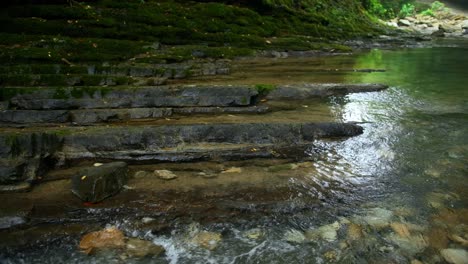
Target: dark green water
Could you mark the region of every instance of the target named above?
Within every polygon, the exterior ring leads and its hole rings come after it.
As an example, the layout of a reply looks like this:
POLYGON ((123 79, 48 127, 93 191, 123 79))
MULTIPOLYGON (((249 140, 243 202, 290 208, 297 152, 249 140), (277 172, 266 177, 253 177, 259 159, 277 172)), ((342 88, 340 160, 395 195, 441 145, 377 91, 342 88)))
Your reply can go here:
MULTIPOLYGON (((331 58, 327 66, 361 68, 387 69, 387 72, 339 74, 340 81, 357 83, 374 82, 389 84, 390 88, 383 92, 357 94, 327 99, 326 103, 337 120, 361 122, 366 131, 363 135, 343 141, 334 142, 316 141, 311 149, 318 148, 322 150, 315 164, 316 172, 299 179, 293 177, 289 180, 293 195, 270 214, 254 219, 249 218, 201 225, 191 224, 190 228, 223 233, 223 240, 213 252, 199 248, 189 243, 186 232, 189 227, 182 224, 168 234, 158 236, 135 229, 125 220, 114 222, 128 233, 149 239, 167 248, 166 257, 140 260, 124 260, 113 254, 87 257, 76 251, 76 240, 56 242, 36 250, 9 255, 3 263, 174 263, 408 263, 416 259, 429 263, 445 263, 439 251, 445 248, 467 249, 461 244, 452 240, 440 246, 435 244, 431 235, 433 229, 441 230, 442 237, 457 235, 467 239, 466 217, 468 205, 468 44, 463 42, 454 47, 426 48, 388 51, 378 50, 346 57, 331 58), (403 224, 410 234, 399 235, 390 223, 403 224), (253 229, 262 230, 258 239, 246 237, 245 232, 253 229), (350 220, 360 231, 356 238, 350 233, 350 220), (455 215, 456 220, 449 222, 436 220, 447 215, 455 215), (320 204, 307 206, 310 197, 319 198, 320 204), (322 228, 336 222, 335 227, 322 228), (298 233, 307 236, 306 242, 298 233), (308 209, 290 210, 297 207, 308 209), (324 229, 330 230, 326 235, 324 229)), ((295 67, 291 66, 290 73, 308 80, 315 77, 306 71, 298 74, 295 67)), ((326 79, 337 78, 330 74, 326 79)))

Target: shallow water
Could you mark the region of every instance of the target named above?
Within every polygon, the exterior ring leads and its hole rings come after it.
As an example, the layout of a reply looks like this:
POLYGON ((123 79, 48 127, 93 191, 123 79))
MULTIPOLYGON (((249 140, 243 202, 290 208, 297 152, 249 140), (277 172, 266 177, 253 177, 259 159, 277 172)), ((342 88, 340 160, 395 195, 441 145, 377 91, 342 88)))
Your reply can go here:
MULTIPOLYGON (((356 94, 331 98, 318 103, 311 109, 327 108, 326 115, 343 122, 360 122, 365 129, 365 134, 347 140, 314 142, 310 149, 314 160, 307 169, 291 172, 291 176, 280 179, 287 188, 281 192, 281 201, 265 194, 260 199, 253 194, 240 200, 241 195, 221 198, 219 202, 237 207, 240 212, 231 218, 222 217, 209 221, 200 221, 195 214, 181 221, 175 218, 169 232, 150 232, 135 225, 142 217, 111 218, 106 224, 119 226, 129 236, 135 236, 153 241, 166 247, 166 256, 141 259, 124 259, 119 253, 111 252, 90 257, 79 253, 76 247, 80 236, 68 235, 19 250, 12 248, 6 253, 0 253, 1 263, 156 263, 405 263, 418 259, 426 263, 444 263, 439 250, 446 248, 466 249, 467 245, 452 238, 456 235, 467 240, 468 208, 468 56, 468 43, 457 43, 458 47, 443 47, 397 50, 376 50, 350 56, 313 59, 291 59, 245 62, 228 79, 234 83, 340 82, 366 83, 375 82, 390 84, 388 91, 356 94), (216 249, 212 251, 200 247, 193 243, 193 235, 202 230, 221 233, 223 238, 216 249), (385 69, 386 72, 360 73, 348 69, 385 69), (325 235, 322 227, 335 222, 334 228, 325 235), (357 227, 358 233, 352 234, 351 227, 357 227), (403 231, 397 228, 398 224, 404 225, 403 231), (248 237, 249 230, 257 235, 248 237), (332 72, 333 68, 346 70, 332 72)), ((289 115, 313 115, 313 111, 304 104, 289 115)), ((256 175, 259 182, 268 181, 255 173, 255 169, 248 169, 248 163, 243 166, 243 173, 256 175)), ((222 78, 211 82, 226 81, 222 78)))

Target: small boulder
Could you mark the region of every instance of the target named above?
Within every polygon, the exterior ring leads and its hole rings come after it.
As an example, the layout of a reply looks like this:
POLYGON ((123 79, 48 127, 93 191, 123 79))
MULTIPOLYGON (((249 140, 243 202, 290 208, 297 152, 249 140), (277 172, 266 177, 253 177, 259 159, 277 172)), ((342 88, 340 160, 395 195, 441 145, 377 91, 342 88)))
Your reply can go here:
POLYGON ((168 180, 172 180, 177 178, 178 176, 176 175, 172 172, 168 170, 156 170, 155 169, 154 174, 161 179, 168 180))
POLYGON ((79 247, 84 253, 88 254, 92 254, 95 250, 123 248, 125 245, 124 239, 125 239, 123 232, 115 227, 111 227, 103 230, 89 233, 83 236, 80 242, 79 247))
POLYGON ((306 237, 301 231, 294 229, 290 229, 292 230, 288 230, 284 235, 284 240, 291 243, 302 243, 306 241, 306 237))
POLYGON ((448 248, 450 249, 445 249, 441 250, 441 254, 448 263, 457 264, 468 264, 468 251, 462 249, 458 249, 448 248))
POLYGON ((165 251, 164 247, 152 243, 152 242, 135 238, 129 238, 126 244, 126 251, 129 255, 133 257, 142 258, 148 256, 157 256, 165 252, 165 251))
POLYGON ((399 20, 398 21, 398 26, 408 27, 412 25, 411 22, 405 19, 401 19, 399 20))
POLYGON ((202 232, 197 233, 193 239, 193 242, 198 245, 209 250, 213 250, 218 246, 222 239, 222 235, 219 233, 210 232, 206 231, 202 231, 202 232))
POLYGON ((123 162, 114 162, 112 163, 108 163, 98 167, 89 167, 80 171, 72 177, 72 192, 77 196, 84 201, 93 203, 101 201, 118 193, 127 181, 127 173, 128 171, 127 164, 123 162))

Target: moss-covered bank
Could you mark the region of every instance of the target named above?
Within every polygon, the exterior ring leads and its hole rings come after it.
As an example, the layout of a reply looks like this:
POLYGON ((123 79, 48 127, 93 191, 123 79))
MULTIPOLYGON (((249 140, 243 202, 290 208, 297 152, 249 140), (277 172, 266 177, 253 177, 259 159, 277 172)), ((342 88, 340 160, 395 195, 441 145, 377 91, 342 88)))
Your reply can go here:
POLYGON ((196 58, 228 58, 249 55, 255 50, 344 50, 347 48, 331 42, 341 39, 376 35, 379 30, 362 7, 360 1, 326 1, 318 0, 296 1, 277 0, 235 1, 176 1, 172 0, 154 1, 127 0, 123 1, 112 1, 108 0, 79 2, 71 1, 14 1, 0 10, 0 62, 6 63, 28 62, 32 61, 62 63, 74 63, 92 61, 109 61, 114 62, 133 60, 153 63, 181 61, 196 58))

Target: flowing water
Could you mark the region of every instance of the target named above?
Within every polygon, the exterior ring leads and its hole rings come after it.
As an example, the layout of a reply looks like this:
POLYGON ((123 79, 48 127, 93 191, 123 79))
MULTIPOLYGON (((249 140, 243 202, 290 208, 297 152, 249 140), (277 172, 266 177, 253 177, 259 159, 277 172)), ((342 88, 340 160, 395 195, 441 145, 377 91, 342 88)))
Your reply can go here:
MULTIPOLYGON (((278 83, 326 81, 361 83, 376 82, 390 85, 388 91, 365 93, 330 98, 316 103, 320 106, 289 112, 295 115, 313 115, 312 109, 328 108, 327 113, 334 120, 359 122, 365 129, 364 134, 350 139, 335 141, 316 141, 310 149, 315 161, 307 163, 308 169, 296 170, 282 178, 287 189, 276 199, 265 194, 262 199, 275 202, 256 206, 254 193, 252 199, 241 199, 245 208, 231 218, 221 217, 211 221, 200 221, 192 214, 194 221, 178 221, 177 216, 168 232, 149 232, 139 228, 134 222, 142 218, 111 219, 106 224, 118 226, 130 236, 137 236, 165 246, 166 256, 141 259, 124 259, 117 253, 108 253, 88 257, 77 250, 78 237, 62 238, 19 251, 12 249, 0 257, 2 263, 287 263, 407 263, 418 260, 428 263, 446 263, 440 251, 447 248, 467 249, 468 227, 468 42, 450 46, 396 50, 377 50, 349 56, 328 57, 317 59, 287 59, 272 61, 242 62, 240 69, 228 78, 232 83, 278 83), (214 250, 208 250, 193 243, 193 237, 203 230, 222 234, 222 239, 214 250), (386 72, 361 73, 351 69, 386 69, 386 72), (333 68, 351 70, 333 72, 333 68)), ((230 199, 222 198, 225 204, 238 202, 235 197, 244 197, 242 192, 230 199)), ((266 178, 258 181, 271 185, 277 183, 266 178)), ((243 172, 248 175, 249 168, 245 165, 243 172)))

